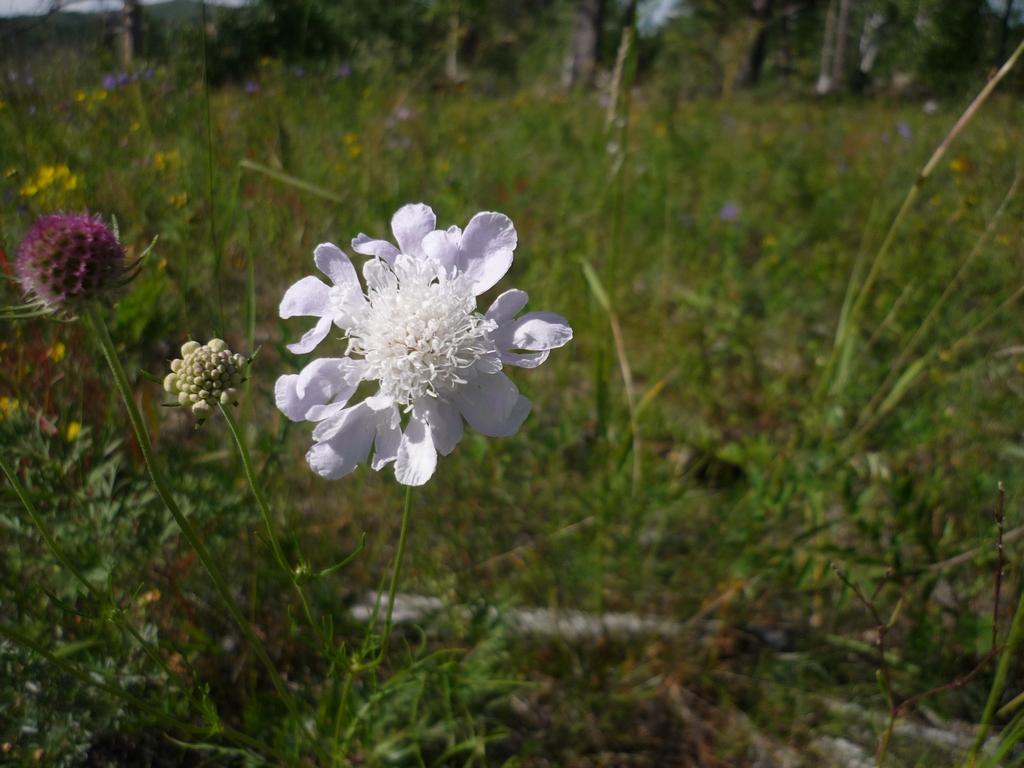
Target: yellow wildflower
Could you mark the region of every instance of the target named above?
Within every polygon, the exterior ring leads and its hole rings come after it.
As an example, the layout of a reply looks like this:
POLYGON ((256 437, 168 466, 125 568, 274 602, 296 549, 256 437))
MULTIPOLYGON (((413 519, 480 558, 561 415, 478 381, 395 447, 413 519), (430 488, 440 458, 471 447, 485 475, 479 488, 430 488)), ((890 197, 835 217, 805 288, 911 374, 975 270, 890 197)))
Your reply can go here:
POLYGON ((0 419, 4 416, 10 416, 12 413, 20 408, 20 404, 17 399, 4 396, 0 397, 0 419))
POLYGON ((187 204, 188 200, 187 194, 184 192, 178 193, 180 194, 173 195, 168 198, 168 202, 174 207, 178 209, 182 208, 187 204))
POLYGON ((49 357, 52 362, 57 363, 63 359, 66 353, 66 346, 61 342, 56 342, 51 349, 49 353, 49 357))
POLYGON ((78 437, 81 431, 81 424, 76 421, 70 421, 67 426, 65 436, 67 442, 72 442, 78 437))

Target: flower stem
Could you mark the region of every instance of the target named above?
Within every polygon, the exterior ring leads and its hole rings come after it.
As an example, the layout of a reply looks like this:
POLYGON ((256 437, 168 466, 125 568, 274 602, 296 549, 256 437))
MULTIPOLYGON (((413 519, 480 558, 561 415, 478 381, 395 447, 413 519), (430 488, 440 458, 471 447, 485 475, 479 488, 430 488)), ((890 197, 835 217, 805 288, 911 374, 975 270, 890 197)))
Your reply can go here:
MULTIPOLYGON (((272 548, 280 566, 289 573, 302 605, 305 614, 314 631, 320 631, 320 627, 315 620, 296 573, 289 564, 276 534, 273 515, 265 495, 262 490, 250 453, 230 408, 221 403, 220 409, 226 420, 239 452, 250 487, 261 509, 272 548)), ((321 631, 321 641, 329 642, 330 638, 326 638, 321 631)))
POLYGON ((268 670, 271 681, 294 721, 312 737, 298 712, 294 699, 285 686, 280 675, 252 627, 241 611, 217 565, 203 543, 198 533, 182 512, 173 497, 153 453, 149 433, 133 394, 102 315, 95 305, 89 305, 84 312, 84 317, 101 348, 114 376, 115 382, 129 415, 141 451, 158 494, 172 515, 186 539, 204 565, 229 612, 247 638, 254 651, 268 670))
POLYGON ((270 542, 276 558, 283 568, 291 572, 291 568, 284 554, 275 530, 275 526, 272 513, 267 500, 260 485, 250 453, 241 433, 240 429, 230 409, 221 403, 220 409, 226 420, 230 431, 238 449, 250 487, 259 505, 267 527, 270 542))
POLYGON ((381 641, 379 654, 369 662, 365 664, 356 663, 352 664, 344 682, 336 713, 332 744, 331 765, 335 764, 338 742, 348 698, 355 679, 362 672, 374 669, 382 663, 386 653, 392 627, 393 609, 406 545, 408 526, 410 517, 413 486, 407 486, 398 547, 394 566, 390 582, 384 632, 381 641))
POLYGON ((1024 592, 1022 592, 1007 641, 1002 651, 991 690, 969 754, 967 765, 973 766, 984 743, 992 720, 1008 685, 1011 666, 1016 662, 1019 648, 1024 640, 1024 592))

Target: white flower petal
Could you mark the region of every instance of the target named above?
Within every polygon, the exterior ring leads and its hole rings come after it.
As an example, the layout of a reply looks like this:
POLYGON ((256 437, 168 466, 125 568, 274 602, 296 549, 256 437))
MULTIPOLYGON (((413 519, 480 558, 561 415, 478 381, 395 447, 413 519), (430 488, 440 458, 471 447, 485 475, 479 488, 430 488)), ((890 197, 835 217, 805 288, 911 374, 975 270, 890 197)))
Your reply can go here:
POLYGON ((418 486, 427 482, 434 473, 437 463, 437 454, 429 427, 419 403, 414 405, 410 420, 402 437, 398 452, 395 469, 397 482, 405 485, 418 486))
POLYGON ((509 323, 499 326, 490 336, 500 350, 525 350, 536 351, 553 349, 562 346, 572 339, 572 329, 564 318, 552 312, 531 312, 509 323))
POLYGON ((291 421, 303 421, 310 406, 303 402, 303 399, 296 394, 296 384, 299 378, 298 374, 287 374, 279 377, 275 383, 275 404, 291 421))
POLYGON ((503 351, 499 353, 500 359, 503 364, 511 365, 523 368, 535 368, 545 362, 550 353, 547 349, 541 351, 519 354, 503 351))
POLYGON ((329 404, 312 406, 306 413, 305 420, 310 421, 323 421, 338 413, 347 406, 347 399, 341 401, 329 404))
POLYGON ((421 246, 425 256, 442 266, 446 271, 450 271, 458 265, 459 255, 459 248, 461 240, 461 231, 455 233, 451 230, 458 230, 457 226, 448 231, 438 230, 430 232, 423 238, 421 246))
POLYGON ((430 429, 435 448, 442 455, 447 455, 451 453, 462 438, 464 433, 462 417, 458 410, 453 404, 443 400, 434 398, 429 398, 421 402, 421 408, 430 429))
POLYGON ((330 330, 333 320, 330 315, 321 317, 316 326, 305 333, 298 343, 287 345, 287 349, 296 354, 304 354, 311 351, 326 337, 330 330))
POLYGON ((312 276, 306 276, 288 288, 280 304, 279 313, 280 318, 288 318, 296 316, 312 316, 323 317, 332 311, 330 299, 330 290, 327 285, 317 278, 312 276))
POLYGON ((313 361, 300 372, 296 388, 298 396, 304 398, 312 391, 319 393, 318 403, 326 403, 340 396, 347 400, 355 391, 367 366, 365 362, 348 358, 321 358, 313 361))
POLYGON ((393 263, 400 252, 394 245, 389 242, 382 240, 372 239, 361 232, 358 237, 354 238, 351 242, 352 249, 356 252, 365 255, 376 256, 388 263, 393 263))
POLYGON ((396 418, 394 421, 385 421, 378 425, 374 448, 374 457, 372 463, 372 467, 375 471, 379 471, 387 464, 396 460, 401 442, 402 436, 399 422, 396 418))
POLYGON ((329 277, 335 285, 354 285, 358 287, 358 275, 348 256, 338 247, 330 243, 322 243, 315 248, 314 259, 316 266, 329 277))
POLYGON ((350 473, 361 463, 366 461, 381 423, 387 421, 387 412, 375 411, 364 402, 344 410, 319 424, 313 431, 313 437, 316 443, 307 454, 307 461, 316 473, 328 479, 337 479, 350 473))
POLYGON ((482 212, 474 216, 463 233, 460 251, 459 269, 469 277, 477 296, 495 285, 508 270, 513 260, 513 252, 517 243, 517 235, 511 220, 502 214, 491 212, 482 212))
POLYGON ((486 318, 495 322, 500 326, 512 320, 526 305, 528 301, 528 294, 524 291, 517 289, 510 289, 497 297, 485 314, 486 318))
POLYGON ((391 225, 401 253, 421 258, 424 256, 421 244, 425 236, 434 230, 436 225, 436 216, 430 207, 421 203, 405 205, 396 212, 392 219, 391 225))
POLYGON ((515 433, 528 414, 531 406, 530 401, 520 395, 513 382, 503 372, 487 376, 481 376, 456 390, 452 397, 453 403, 473 428, 482 434, 494 437, 506 436, 515 433))
POLYGON ((335 410, 340 410, 355 391, 365 364, 346 358, 323 358, 312 362, 298 374, 280 376, 275 385, 275 401, 278 408, 290 419, 294 421, 323 419, 332 414, 319 411, 314 415, 311 410, 320 409, 333 400, 337 406, 335 410))

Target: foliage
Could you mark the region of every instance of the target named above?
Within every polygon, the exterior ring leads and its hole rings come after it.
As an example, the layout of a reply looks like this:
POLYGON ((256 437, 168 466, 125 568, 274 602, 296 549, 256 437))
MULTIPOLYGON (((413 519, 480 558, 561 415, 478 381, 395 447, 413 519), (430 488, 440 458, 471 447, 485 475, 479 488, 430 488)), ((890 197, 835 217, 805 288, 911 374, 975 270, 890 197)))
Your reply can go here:
MULTIPOLYGON (((213 183, 208 179, 205 113, 197 64, 181 59, 106 91, 97 63, 32 68, 36 82, 3 81, 0 129, 0 247, 8 256, 43 205, 20 191, 43 168, 64 162, 79 181, 62 204, 116 214, 128 245, 162 238, 135 291, 112 320, 130 369, 158 373, 186 337, 251 339, 263 348, 240 414, 269 495, 294 538, 282 545, 324 569, 354 550, 365 530, 367 548, 345 571, 310 585, 312 609, 350 649, 365 637, 347 607, 378 582, 394 551, 400 508, 393 481, 372 472, 335 485, 311 478, 301 458, 309 440, 270 409, 274 375, 298 367, 282 344, 296 329, 275 319, 283 288, 307 272, 313 246, 359 231, 382 237, 397 205, 423 199, 450 223, 484 207, 510 214, 521 232, 513 281, 578 328, 576 346, 522 383, 537 417, 500 445, 469 434, 416 501, 406 574, 409 589, 461 606, 481 600, 690 618, 711 603, 682 639, 576 648, 497 636, 489 664, 480 667, 417 636, 352 695, 376 714, 352 741, 354 753, 380 763, 465 762, 470 751, 560 763, 649 746, 633 712, 649 712, 659 739, 683 743, 672 686, 690 688, 714 707, 747 711, 757 727, 800 747, 839 721, 821 714, 818 696, 885 705, 873 679, 876 659, 863 635, 874 624, 828 569, 838 559, 861 586, 897 571, 879 600, 886 613, 906 597, 887 644, 901 655, 893 680, 901 699, 960 678, 983 656, 990 641, 995 483, 1007 486, 1007 530, 1022 525, 1020 307, 1009 299, 1024 281, 1020 197, 1014 196, 905 369, 919 374, 884 385, 895 361, 991 221, 1014 179, 1022 137, 1018 102, 996 97, 986 105, 935 171, 902 227, 830 379, 825 376, 851 277, 875 253, 904 195, 959 113, 955 100, 929 115, 913 102, 735 98, 681 102, 657 77, 641 85, 612 137, 597 99, 538 87, 494 94, 467 87, 433 92, 380 66, 343 75, 325 65, 302 75, 278 60, 256 65, 251 89, 227 85, 210 93, 213 183), (617 320, 637 397, 627 398, 608 312, 579 267, 587 259, 617 320), (493 679, 518 676, 528 681, 512 705, 493 679), (881 390, 881 416, 859 435, 866 407, 881 390), (639 445, 640 478, 634 483, 633 446, 639 445)), ((189 613, 214 622, 216 598, 151 498, 120 415, 80 330, 24 323, 3 338, 2 396, 34 408, 1 423, 3 448, 21 458, 38 503, 74 559, 133 593, 161 592, 136 617, 209 691, 225 721, 284 746, 290 742, 268 683, 228 630, 199 631, 189 613)), ((160 388, 139 379, 134 382, 183 505, 244 589, 245 600, 303 700, 328 706, 332 694, 307 632, 278 617, 297 612, 287 579, 254 532, 258 515, 217 427, 197 433, 162 403, 160 388)), ((96 629, 51 604, 41 586, 68 604, 76 590, 47 557, 7 484, 3 485, 4 616, 53 646, 90 638, 96 629)), ((141 668, 136 647, 107 628, 99 643, 71 657, 118 679, 140 674, 149 702, 177 696, 141 668)), ((20 719, 44 711, 50 742, 18 733, 19 760, 38 746, 80 755, 86 740, 57 747, 69 712, 48 699, 42 710, 8 674, 0 680, 20 719)), ((76 707, 92 734, 139 727, 116 702, 100 696, 76 707)), ((991 674, 934 700, 946 716, 979 719, 991 674)), ((1019 585, 1019 538, 1008 543, 1006 593, 1019 585)), ((470 649, 489 634, 462 626, 451 645, 470 649)), ((55 677, 36 657, 15 660, 55 677)))

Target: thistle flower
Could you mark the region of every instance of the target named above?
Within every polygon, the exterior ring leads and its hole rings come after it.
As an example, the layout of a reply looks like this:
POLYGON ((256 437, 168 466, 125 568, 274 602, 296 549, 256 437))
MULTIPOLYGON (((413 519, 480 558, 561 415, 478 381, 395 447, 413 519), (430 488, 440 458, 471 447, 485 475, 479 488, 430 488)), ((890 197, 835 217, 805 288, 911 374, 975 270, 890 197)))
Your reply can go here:
POLYGON ((398 246, 360 234, 351 244, 356 252, 373 257, 364 264, 365 294, 349 257, 333 244, 323 243, 314 252, 315 265, 332 279, 333 287, 310 275, 290 286, 280 305, 280 317, 310 316, 319 318, 317 325, 288 349, 298 354, 313 351, 327 336, 333 324, 345 331, 348 343, 344 357, 316 359, 299 373, 279 377, 275 389, 277 406, 292 420, 318 421, 307 460, 316 473, 331 480, 349 474, 374 451, 372 465, 375 470, 395 461, 398 482, 408 485, 423 485, 436 470, 437 454, 448 455, 463 436, 463 419, 481 434, 498 437, 516 433, 532 407, 502 370, 504 364, 533 369, 573 337, 566 319, 551 312, 534 312, 515 318, 529 300, 525 292, 513 289, 500 294, 484 315, 477 312, 476 297, 494 286, 509 269, 518 238, 510 218, 490 211, 476 214, 463 231, 456 227, 435 230, 436 218, 430 207, 418 203, 400 208, 391 221, 398 246), (376 393, 349 407, 348 403, 363 380, 378 382, 376 393))
POLYGON ((17 260, 18 279, 23 289, 48 311, 72 311, 87 302, 112 300, 132 275, 116 235, 100 219, 84 215, 49 215, 39 219, 28 232, 20 247, 17 260))
POLYGON ((233 354, 223 340, 213 339, 205 346, 191 340, 181 347, 182 358, 171 362, 171 373, 164 379, 164 387, 168 392, 178 396, 178 405, 190 405, 200 424, 211 415, 214 407, 219 404, 228 405, 237 403, 237 388, 245 379, 250 360, 240 354, 233 354))

